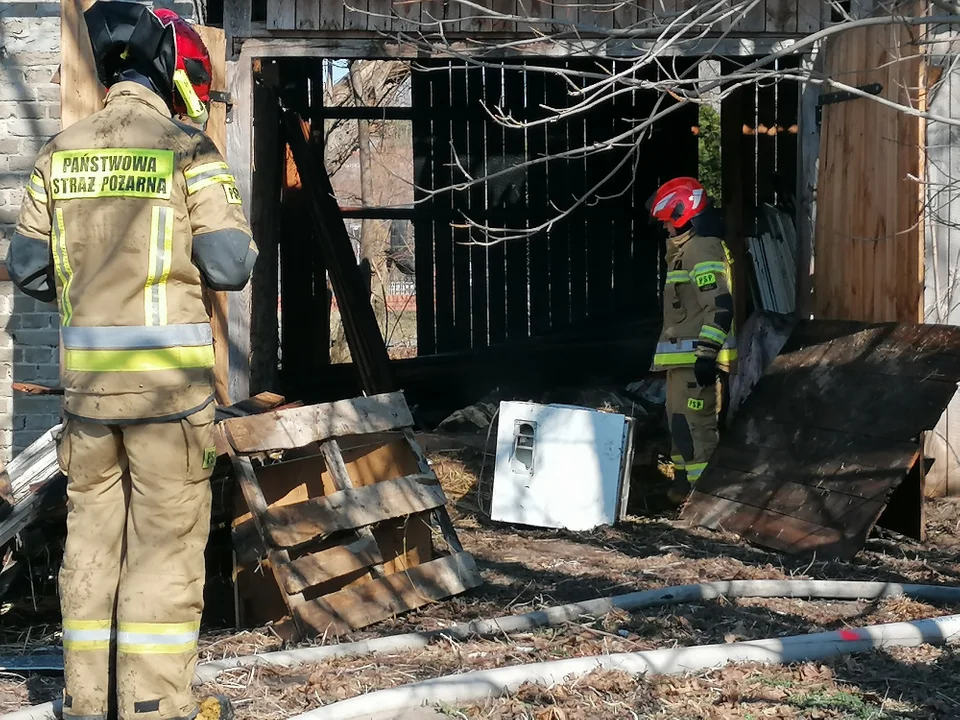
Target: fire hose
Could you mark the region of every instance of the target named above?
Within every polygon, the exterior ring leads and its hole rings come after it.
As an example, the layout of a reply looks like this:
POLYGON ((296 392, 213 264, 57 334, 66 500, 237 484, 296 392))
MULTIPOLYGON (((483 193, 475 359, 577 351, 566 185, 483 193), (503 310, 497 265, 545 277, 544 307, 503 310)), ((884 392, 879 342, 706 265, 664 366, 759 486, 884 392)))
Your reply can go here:
MULTIPOLYGON (((700 671, 738 662, 758 662, 780 664, 822 660, 839 655, 881 648, 951 643, 960 637, 960 615, 948 615, 935 618, 779 638, 576 658, 493 669, 432 679, 344 700, 303 713, 290 720, 351 720, 433 703, 464 703, 502 695, 525 683, 556 684, 569 677, 601 668, 626 672, 635 675, 674 674, 700 671)), ((628 611, 728 598, 796 598, 830 600, 874 600, 897 597, 960 606, 960 587, 829 580, 739 580, 680 586, 637 592, 548 608, 521 615, 482 620, 433 631, 383 637, 366 641, 274 652, 207 662, 197 668, 196 683, 208 682, 230 668, 268 665, 288 667, 319 663, 332 658, 414 650, 441 638, 458 639, 507 634, 579 619, 599 617, 615 609, 628 611)), ((54 720, 60 718, 60 701, 34 706, 1 716, 0 720, 54 720)))

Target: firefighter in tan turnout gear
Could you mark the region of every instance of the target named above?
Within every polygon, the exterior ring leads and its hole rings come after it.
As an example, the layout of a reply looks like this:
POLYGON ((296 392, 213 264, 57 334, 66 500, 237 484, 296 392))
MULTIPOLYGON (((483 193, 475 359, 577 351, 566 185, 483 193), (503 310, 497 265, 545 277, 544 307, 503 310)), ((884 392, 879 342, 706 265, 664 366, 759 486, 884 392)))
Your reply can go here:
POLYGON ((99 1, 85 13, 100 79, 108 91, 104 108, 55 136, 40 152, 29 180, 6 264, 12 279, 24 292, 43 301, 59 303, 65 424, 58 448, 61 467, 68 478, 68 536, 59 578, 65 667, 64 717, 92 720, 117 713, 121 720, 228 718, 233 714, 228 700, 216 695, 198 704, 191 691, 202 606, 211 501, 209 480, 215 460, 213 382, 214 355, 209 319, 201 295, 203 285, 215 290, 240 290, 249 279, 257 254, 232 174, 211 140, 197 127, 173 118, 178 115, 204 122, 210 81, 210 60, 197 32, 177 16, 133 3, 99 1))
POLYGON ((669 493, 672 503, 682 503, 703 472, 718 442, 718 416, 723 390, 724 373, 734 373, 737 355, 734 316, 732 261, 722 237, 722 224, 702 185, 696 179, 681 177, 662 185, 650 200, 649 209, 653 218, 663 223, 669 234, 666 254, 667 276, 664 290, 663 326, 655 354, 653 369, 667 372, 667 413, 671 436, 674 477, 669 493))

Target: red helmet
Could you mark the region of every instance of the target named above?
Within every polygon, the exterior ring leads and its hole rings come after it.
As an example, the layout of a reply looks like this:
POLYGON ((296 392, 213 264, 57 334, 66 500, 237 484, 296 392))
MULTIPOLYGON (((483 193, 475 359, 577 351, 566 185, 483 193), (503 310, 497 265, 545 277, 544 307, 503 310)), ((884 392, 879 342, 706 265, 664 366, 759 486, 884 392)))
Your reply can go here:
POLYGON ((212 74, 212 67, 209 53, 200 36, 190 24, 170 9, 155 9, 154 13, 164 25, 172 25, 174 29, 176 49, 176 67, 173 77, 173 105, 175 113, 188 116, 195 121, 201 124, 207 120, 212 74))
POLYGON ((667 182, 660 187, 648 203, 648 209, 652 217, 661 222, 669 223, 678 228, 685 226, 708 207, 709 201, 706 191, 699 181, 690 177, 679 177, 667 182))

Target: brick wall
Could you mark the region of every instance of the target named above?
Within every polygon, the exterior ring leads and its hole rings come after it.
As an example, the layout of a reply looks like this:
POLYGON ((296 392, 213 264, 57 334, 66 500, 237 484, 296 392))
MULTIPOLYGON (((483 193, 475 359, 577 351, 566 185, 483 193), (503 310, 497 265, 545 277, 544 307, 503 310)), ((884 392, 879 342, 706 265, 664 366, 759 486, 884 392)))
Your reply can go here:
MULTIPOLYGON (((26 180, 37 152, 48 139, 60 130, 60 87, 49 82, 59 62, 59 2, 0 1, 0 257, 5 259, 26 180)), ((57 398, 26 396, 12 393, 12 380, 54 385, 59 383, 58 352, 58 319, 55 306, 36 302, 15 290, 12 282, 0 282, 0 464, 5 463, 59 420, 60 404, 57 398)), ((170 7, 185 17, 194 18, 193 3, 157 1, 156 7, 170 7)))

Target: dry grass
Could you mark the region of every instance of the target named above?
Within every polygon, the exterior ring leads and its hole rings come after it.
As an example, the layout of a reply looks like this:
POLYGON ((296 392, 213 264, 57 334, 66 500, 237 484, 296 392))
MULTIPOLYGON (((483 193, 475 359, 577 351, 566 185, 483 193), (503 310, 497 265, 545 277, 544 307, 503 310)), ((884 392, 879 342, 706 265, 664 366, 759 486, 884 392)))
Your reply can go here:
MULTIPOLYGON (((433 464, 455 506, 459 538, 476 559, 486 581, 480 589, 364 629, 343 641, 419 629, 432 629, 477 618, 525 612, 560 603, 656 587, 726 579, 832 578, 951 584, 960 582, 959 539, 960 505, 944 500, 928 504, 929 541, 923 544, 884 534, 873 539, 852 563, 823 562, 768 552, 721 533, 681 527, 667 514, 631 519, 621 527, 577 534, 493 526, 476 510, 481 453, 467 449, 432 455, 433 464)), ((614 614, 505 638, 438 643, 415 652, 337 660, 290 670, 259 668, 229 671, 203 690, 218 690, 236 699, 239 720, 277 720, 354 695, 450 673, 593 654, 738 641, 937 616, 958 610, 904 599, 865 603, 773 599, 712 602, 614 614)), ((528 687, 514 697, 442 710, 448 717, 539 720, 630 718, 847 718, 960 718, 960 694, 954 686, 960 663, 954 650, 927 646, 862 655, 822 664, 809 663, 786 667, 739 666, 688 677, 635 679, 617 673, 596 673, 551 689, 528 687)), ((281 639, 263 629, 234 633, 205 633, 200 653, 203 660, 277 649, 281 639)), ((0 713, 57 696, 60 677, 4 675, 0 677, 0 713)), ((34 651, 58 642, 56 625, 2 631, 3 653, 34 651)))

